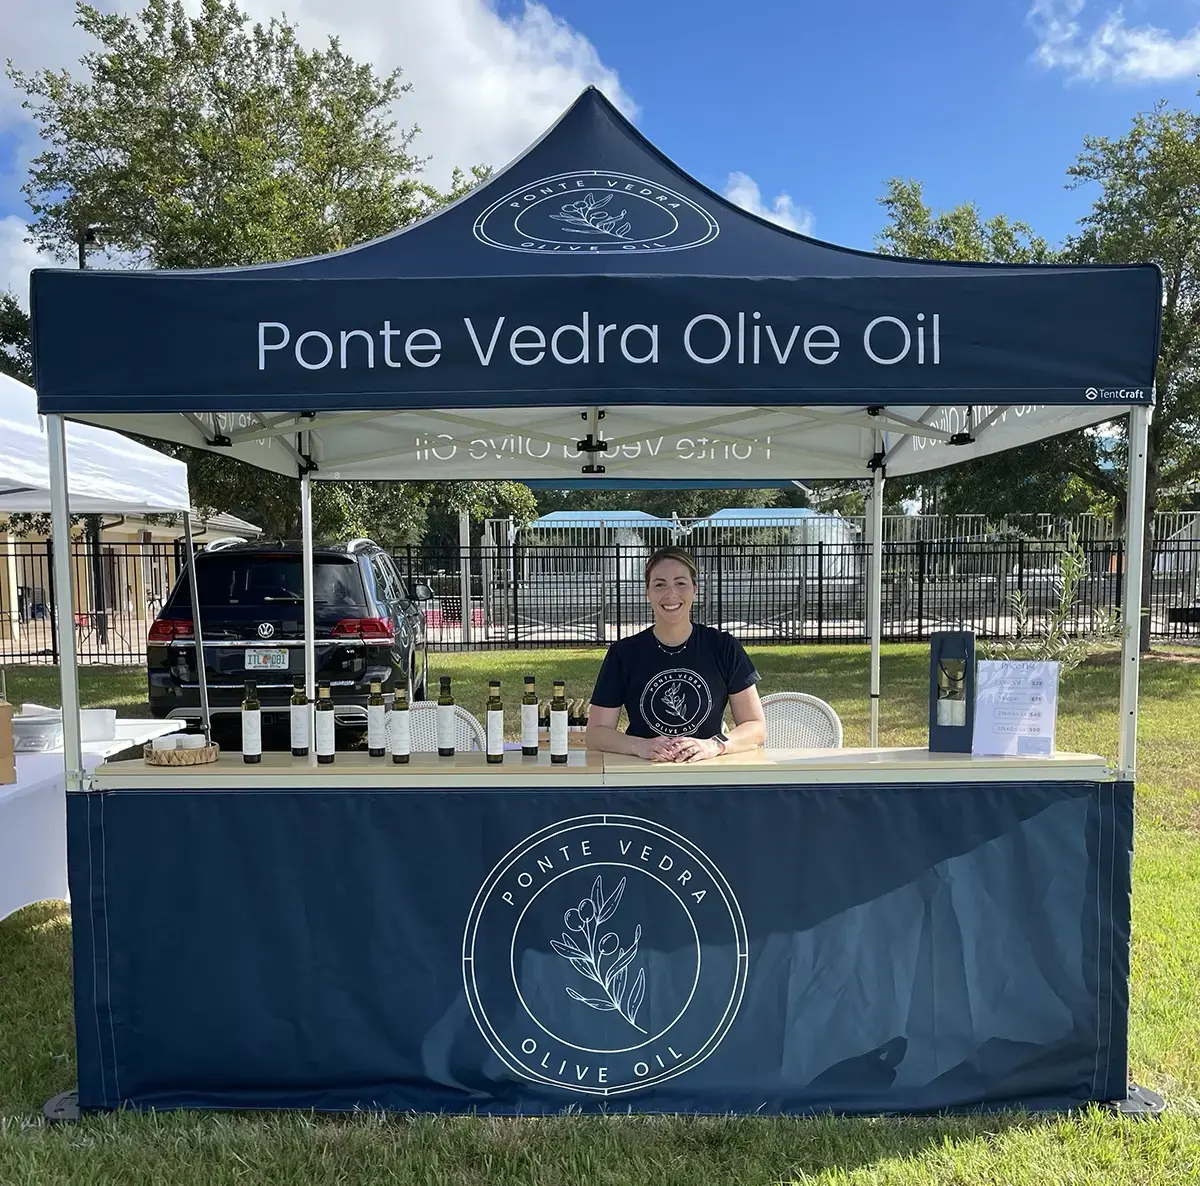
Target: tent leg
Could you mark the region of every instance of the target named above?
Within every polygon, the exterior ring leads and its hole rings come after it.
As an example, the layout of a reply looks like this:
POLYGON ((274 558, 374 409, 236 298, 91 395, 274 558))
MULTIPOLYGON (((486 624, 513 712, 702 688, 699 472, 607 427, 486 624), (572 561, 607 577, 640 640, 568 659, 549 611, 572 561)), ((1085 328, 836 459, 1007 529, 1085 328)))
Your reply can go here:
POLYGON ((302 570, 304 604, 304 651, 305 683, 309 717, 309 765, 315 767, 317 763, 314 722, 313 716, 316 697, 315 608, 311 482, 309 474, 305 473, 301 478, 302 570))
POLYGON ((1122 778, 1133 781, 1136 771, 1137 720, 1140 665, 1140 631, 1142 614, 1149 611, 1141 603, 1145 542, 1145 515, 1148 433, 1152 408, 1146 405, 1134 405, 1129 412, 1128 481, 1126 508, 1126 543, 1122 601, 1122 665, 1120 685, 1120 727, 1118 763, 1122 778))
POLYGON ((56 605, 50 609, 58 618, 59 659, 66 784, 68 792, 81 789, 84 776, 81 739, 80 706, 74 612, 75 594, 71 544, 65 425, 61 415, 48 415, 47 423, 56 605))
POLYGON ((201 705, 202 727, 206 743, 211 744, 211 718, 208 691, 205 654, 204 653, 200 603, 196 570, 194 545, 190 522, 190 511, 185 511, 184 516, 185 545, 187 553, 189 587, 193 614, 193 627, 201 705))
POLYGON ((884 470, 880 467, 874 471, 870 518, 871 522, 871 558, 869 570, 869 583, 868 628, 870 639, 870 709, 869 746, 876 747, 879 743, 880 664, 883 506, 884 488, 884 470))

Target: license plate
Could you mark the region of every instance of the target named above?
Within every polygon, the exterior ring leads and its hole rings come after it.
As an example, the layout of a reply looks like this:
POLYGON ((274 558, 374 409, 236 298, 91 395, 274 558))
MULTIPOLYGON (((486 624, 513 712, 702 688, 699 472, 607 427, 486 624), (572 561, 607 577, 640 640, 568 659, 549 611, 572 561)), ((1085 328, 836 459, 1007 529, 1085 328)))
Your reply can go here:
POLYGON ((288 654, 286 650, 280 649, 248 649, 245 653, 245 670, 263 671, 288 670, 288 654))

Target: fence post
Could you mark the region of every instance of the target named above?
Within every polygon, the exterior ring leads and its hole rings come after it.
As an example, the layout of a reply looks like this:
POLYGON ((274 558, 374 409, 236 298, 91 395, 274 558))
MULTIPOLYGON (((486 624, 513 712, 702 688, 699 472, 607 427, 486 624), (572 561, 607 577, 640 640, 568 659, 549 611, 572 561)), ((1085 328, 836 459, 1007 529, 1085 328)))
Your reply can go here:
POLYGON ((824 629, 824 540, 819 540, 817 544, 817 592, 818 596, 817 613, 817 642, 823 641, 824 629))
MULTIPOLYGON (((54 547, 52 539, 47 538, 46 543, 48 603, 47 609, 50 621, 52 662, 56 665, 60 663, 58 629, 57 601, 54 574, 55 569, 54 560, 54 547)), ((68 607, 68 628, 73 628, 73 607, 68 607)))
POLYGON ((725 552, 724 545, 718 545, 716 551, 717 584, 716 589, 716 621, 710 624, 719 629, 723 629, 724 617, 723 582, 725 567, 725 552))
POLYGON ((917 581, 917 639, 924 638, 924 595, 926 580, 927 563, 926 550, 926 541, 922 538, 917 541, 918 572, 917 581))
POLYGON ((615 606, 616 639, 618 640, 623 637, 622 597, 623 569, 623 563, 620 543, 614 544, 616 578, 615 587, 616 591, 615 606))

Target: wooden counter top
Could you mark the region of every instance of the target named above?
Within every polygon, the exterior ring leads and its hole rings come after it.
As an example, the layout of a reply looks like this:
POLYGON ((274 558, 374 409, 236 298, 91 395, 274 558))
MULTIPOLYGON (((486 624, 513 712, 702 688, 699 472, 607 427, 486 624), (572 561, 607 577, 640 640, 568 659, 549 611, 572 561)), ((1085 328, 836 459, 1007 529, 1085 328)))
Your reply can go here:
POLYGON ((797 784, 828 784, 862 782, 1047 781, 1109 781, 1115 776, 1103 756, 1062 752, 1048 757, 976 757, 969 754, 932 753, 921 747, 847 748, 839 749, 781 749, 729 755, 697 763, 650 763, 638 758, 571 749, 567 764, 552 765, 545 750, 534 759, 509 751, 502 764, 488 765, 482 752, 462 752, 449 759, 432 754, 415 754, 407 765, 394 765, 389 758, 371 758, 363 751, 339 753, 333 765, 315 765, 286 753, 267 753, 260 764, 245 764, 238 752, 224 753, 215 764, 192 767, 157 767, 140 760, 106 763, 96 769, 92 782, 97 789, 193 789, 223 787, 303 787, 443 788, 548 786, 561 785, 599 787, 797 784))

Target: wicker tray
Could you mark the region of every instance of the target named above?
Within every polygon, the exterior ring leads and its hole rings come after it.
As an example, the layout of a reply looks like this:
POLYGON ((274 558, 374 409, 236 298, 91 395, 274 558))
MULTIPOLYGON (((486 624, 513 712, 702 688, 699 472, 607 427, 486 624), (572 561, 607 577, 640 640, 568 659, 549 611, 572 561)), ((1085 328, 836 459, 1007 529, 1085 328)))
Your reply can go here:
POLYGON ((148 764, 158 766, 173 766, 178 767, 208 764, 216 761, 220 751, 220 746, 214 742, 204 747, 188 749, 154 750, 152 744, 145 744, 143 751, 144 760, 148 764))

